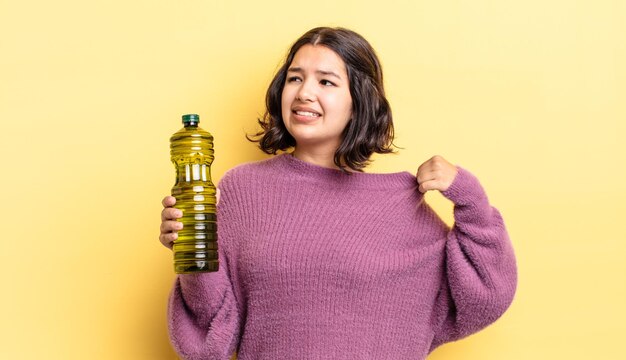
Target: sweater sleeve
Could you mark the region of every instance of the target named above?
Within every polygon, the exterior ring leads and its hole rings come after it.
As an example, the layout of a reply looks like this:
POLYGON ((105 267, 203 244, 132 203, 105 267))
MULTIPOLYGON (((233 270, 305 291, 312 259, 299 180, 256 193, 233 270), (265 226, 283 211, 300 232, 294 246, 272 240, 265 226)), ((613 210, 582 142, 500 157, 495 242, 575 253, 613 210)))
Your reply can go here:
POLYGON ((168 328, 171 342, 179 355, 184 359, 192 360, 199 359, 228 360, 236 349, 239 341, 241 320, 231 274, 233 259, 229 246, 233 240, 232 229, 236 226, 231 223, 229 197, 224 190, 220 188, 221 198, 217 208, 218 230, 218 244, 219 268, 217 272, 178 275, 170 295, 168 307, 168 328))
POLYGON ((513 249, 501 215, 498 210, 491 206, 485 193, 477 178, 461 167, 456 167, 459 171, 451 186, 442 194, 454 203, 454 225, 448 232, 445 250, 445 275, 434 307, 434 320, 435 332, 430 351, 444 343, 461 339, 484 328, 497 320, 511 304, 517 285, 517 268, 513 249))

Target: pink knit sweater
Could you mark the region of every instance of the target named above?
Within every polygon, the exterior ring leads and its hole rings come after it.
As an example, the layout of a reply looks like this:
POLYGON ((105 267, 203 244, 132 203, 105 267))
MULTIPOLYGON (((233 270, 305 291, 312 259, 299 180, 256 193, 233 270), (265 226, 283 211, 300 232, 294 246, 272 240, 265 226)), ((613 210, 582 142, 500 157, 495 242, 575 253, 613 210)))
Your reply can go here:
POLYGON ((425 202, 414 175, 408 172, 388 174, 356 173, 350 175, 302 161, 283 153, 263 161, 240 165, 228 171, 220 181, 221 199, 217 209, 220 265, 219 272, 178 276, 171 293, 168 312, 170 338, 177 352, 185 359, 229 359, 235 350, 240 360, 330 359, 423 359, 437 346, 472 334, 494 322, 510 305, 516 289, 517 275, 514 253, 500 213, 492 206, 478 180, 461 166, 451 186, 442 194, 454 203, 455 225, 450 229, 425 202))

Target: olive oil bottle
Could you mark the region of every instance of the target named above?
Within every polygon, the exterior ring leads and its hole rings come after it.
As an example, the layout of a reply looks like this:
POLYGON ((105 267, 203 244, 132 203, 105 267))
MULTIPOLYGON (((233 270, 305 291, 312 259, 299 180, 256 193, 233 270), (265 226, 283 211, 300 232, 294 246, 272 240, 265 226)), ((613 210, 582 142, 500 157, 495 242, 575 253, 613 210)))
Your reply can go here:
POLYGON ((183 223, 183 227, 178 233, 178 237, 173 246, 175 273, 182 274, 218 271, 219 266, 217 243, 216 189, 211 179, 210 172, 210 167, 214 159, 213 136, 208 132, 198 127, 200 117, 196 114, 189 114, 181 116, 184 127, 170 137, 171 160, 176 168, 176 180, 170 194, 176 198, 175 207, 183 212, 183 216, 178 220, 183 223))

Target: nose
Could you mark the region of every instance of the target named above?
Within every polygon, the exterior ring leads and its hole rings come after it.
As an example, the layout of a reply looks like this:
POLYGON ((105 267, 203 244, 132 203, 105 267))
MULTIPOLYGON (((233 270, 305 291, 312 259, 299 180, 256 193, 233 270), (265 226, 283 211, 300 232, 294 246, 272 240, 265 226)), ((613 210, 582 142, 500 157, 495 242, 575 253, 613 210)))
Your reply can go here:
POLYGON ((314 90, 310 83, 312 82, 310 81, 303 81, 300 86, 296 95, 296 99, 302 102, 312 102, 316 99, 315 98, 314 90))

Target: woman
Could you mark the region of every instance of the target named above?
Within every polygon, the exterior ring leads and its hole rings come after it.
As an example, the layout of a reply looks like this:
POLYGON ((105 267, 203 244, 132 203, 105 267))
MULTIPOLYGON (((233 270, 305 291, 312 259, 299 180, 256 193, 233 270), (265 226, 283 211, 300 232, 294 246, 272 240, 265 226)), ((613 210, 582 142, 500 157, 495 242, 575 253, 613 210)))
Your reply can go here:
MULTIPOLYGON (((393 130, 391 111, 385 97, 381 67, 373 49, 360 35, 343 28, 313 28, 296 41, 267 91, 267 112, 260 122, 259 147, 272 154, 293 148, 293 152, 280 154, 266 160, 242 164, 228 171, 218 185, 221 195, 218 207, 220 265, 219 272, 178 276, 171 294, 168 312, 170 338, 177 352, 186 359, 228 359, 235 350, 239 359, 424 359, 436 346, 468 336, 494 322, 509 307, 516 289, 517 275, 513 250, 500 213, 490 205, 481 184, 470 172, 436 155, 418 168, 416 177, 408 172, 378 174, 362 172, 372 153, 391 153, 393 130), (450 229, 424 201, 424 192, 436 190, 454 202, 455 225, 450 229)), ((160 242, 170 248, 180 227, 173 197, 164 198, 160 242)))

